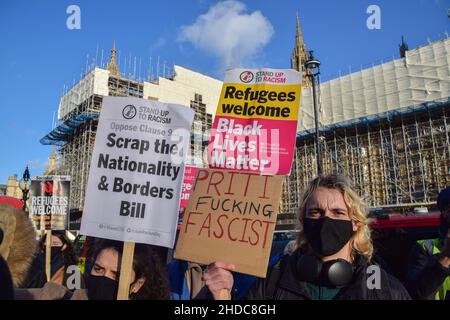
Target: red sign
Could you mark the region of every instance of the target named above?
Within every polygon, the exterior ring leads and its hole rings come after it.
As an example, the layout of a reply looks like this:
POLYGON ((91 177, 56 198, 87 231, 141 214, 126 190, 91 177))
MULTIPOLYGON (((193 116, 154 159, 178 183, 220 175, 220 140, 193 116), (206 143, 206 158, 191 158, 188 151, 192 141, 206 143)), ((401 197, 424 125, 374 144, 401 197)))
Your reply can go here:
POLYGON ((181 225, 184 213, 186 209, 190 194, 192 190, 198 168, 193 166, 185 166, 184 178, 182 186, 182 191, 180 203, 179 216, 178 224, 181 225))

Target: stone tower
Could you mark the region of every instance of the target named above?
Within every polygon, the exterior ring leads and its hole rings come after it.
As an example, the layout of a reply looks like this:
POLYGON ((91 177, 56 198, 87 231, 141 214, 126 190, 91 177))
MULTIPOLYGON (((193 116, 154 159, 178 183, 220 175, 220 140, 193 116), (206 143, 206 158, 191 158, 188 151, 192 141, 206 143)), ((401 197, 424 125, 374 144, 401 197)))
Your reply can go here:
POLYGON ((116 53, 115 42, 114 40, 113 47, 111 50, 111 54, 110 59, 107 66, 107 70, 111 73, 111 75, 118 77, 121 77, 121 74, 116 62, 116 53))
POLYGON ((311 86, 311 82, 309 78, 306 74, 306 70, 304 65, 308 57, 301 30, 300 25, 299 17, 297 13, 296 20, 296 33, 295 44, 291 60, 291 68, 296 70, 302 73, 302 84, 304 88, 311 86))
POLYGON ((58 166, 56 152, 56 148, 53 146, 51 155, 50 155, 48 159, 47 168, 45 172, 44 171, 44 175, 55 175, 57 172, 58 166))

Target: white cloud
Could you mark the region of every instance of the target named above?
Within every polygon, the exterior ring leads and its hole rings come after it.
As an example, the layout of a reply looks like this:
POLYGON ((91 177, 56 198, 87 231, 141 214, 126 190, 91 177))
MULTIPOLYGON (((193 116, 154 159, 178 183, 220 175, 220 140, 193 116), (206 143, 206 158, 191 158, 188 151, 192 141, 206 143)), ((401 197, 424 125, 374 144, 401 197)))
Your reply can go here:
POLYGON ((269 20, 259 11, 247 13, 245 4, 232 0, 218 3, 211 7, 208 12, 199 16, 193 24, 181 27, 181 31, 178 40, 182 42, 190 42, 197 48, 215 56, 220 59, 221 67, 225 68, 236 67, 242 67, 260 54, 262 50, 269 42, 274 32, 273 27, 269 20))

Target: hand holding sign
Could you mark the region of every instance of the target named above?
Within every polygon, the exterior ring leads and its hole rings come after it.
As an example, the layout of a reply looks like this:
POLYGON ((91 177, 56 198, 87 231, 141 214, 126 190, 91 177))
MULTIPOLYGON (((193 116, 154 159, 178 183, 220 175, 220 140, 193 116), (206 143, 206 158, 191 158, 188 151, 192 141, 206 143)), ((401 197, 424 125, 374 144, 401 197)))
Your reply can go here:
POLYGON ((207 287, 212 294, 215 300, 230 300, 230 296, 229 292, 232 290, 234 279, 231 273, 236 267, 232 264, 221 262, 215 262, 210 264, 205 271, 203 278, 207 287))
POLYGON ((199 169, 183 220, 182 226, 175 254, 175 258, 205 264, 209 264, 215 261, 226 261, 235 265, 236 271, 265 277, 270 252, 273 232, 275 226, 281 192, 282 176, 263 176, 256 174, 231 171, 204 169, 199 169))

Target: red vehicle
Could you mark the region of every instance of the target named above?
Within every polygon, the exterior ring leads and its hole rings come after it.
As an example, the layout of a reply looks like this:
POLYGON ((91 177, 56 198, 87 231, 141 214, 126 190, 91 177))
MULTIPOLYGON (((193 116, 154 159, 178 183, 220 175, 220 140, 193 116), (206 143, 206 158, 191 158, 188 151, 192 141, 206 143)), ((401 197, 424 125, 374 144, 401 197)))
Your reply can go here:
POLYGON ((372 225, 372 230, 401 229, 406 229, 410 231, 415 231, 414 234, 421 230, 422 232, 427 230, 432 233, 434 229, 439 227, 440 221, 440 215, 438 214, 414 215, 391 214, 384 216, 380 216, 376 218, 372 225))

